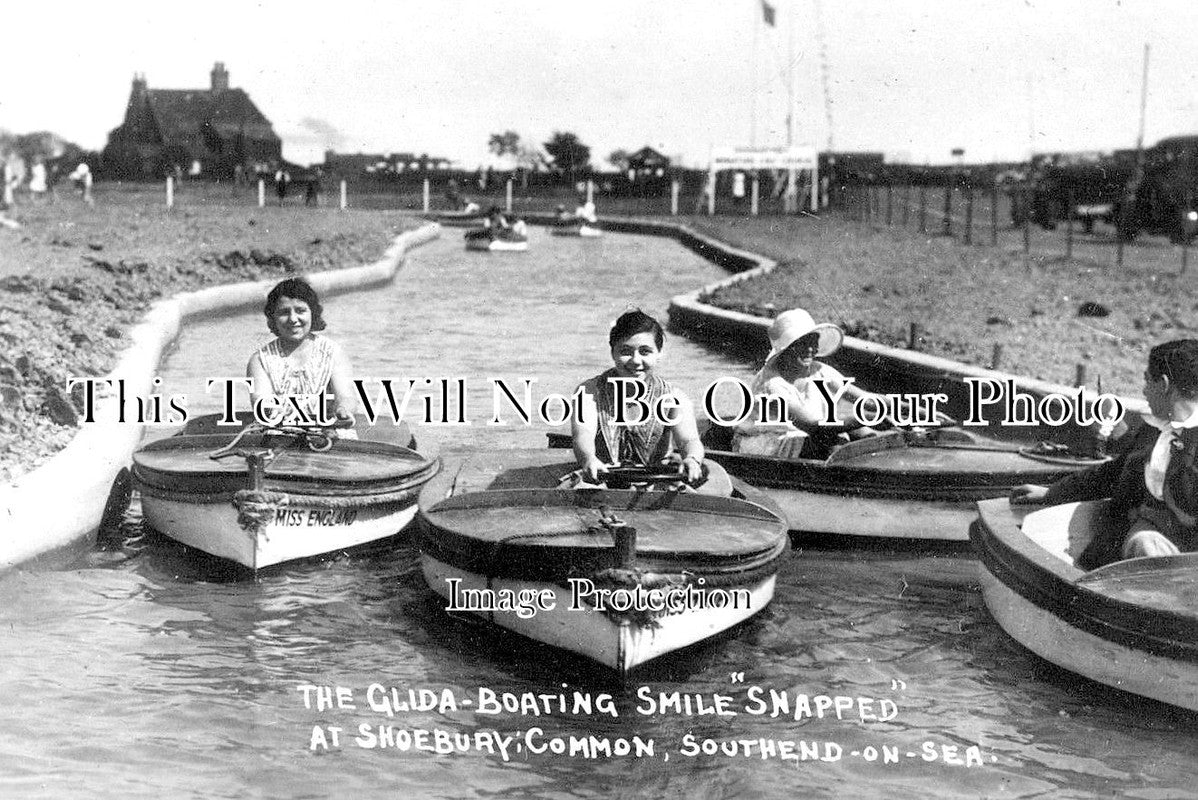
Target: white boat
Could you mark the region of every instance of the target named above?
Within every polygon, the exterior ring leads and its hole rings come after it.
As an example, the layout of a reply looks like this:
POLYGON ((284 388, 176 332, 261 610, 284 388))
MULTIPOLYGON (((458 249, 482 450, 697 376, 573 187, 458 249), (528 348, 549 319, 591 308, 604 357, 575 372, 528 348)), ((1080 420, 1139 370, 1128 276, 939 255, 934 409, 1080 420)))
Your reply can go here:
POLYGON ((527 235, 506 229, 497 232, 487 228, 480 228, 467 231, 464 236, 466 249, 476 251, 508 251, 519 252, 528 250, 528 240, 527 235))
POLYGON ((581 655, 624 676, 639 665, 707 639, 752 617, 773 599, 776 572, 790 550, 785 522, 754 490, 734 482, 716 464, 710 464, 709 486, 719 494, 634 488, 564 489, 555 487, 576 466, 550 450, 479 452, 448 468, 421 492, 417 534, 423 572, 429 587, 447 601, 447 611, 471 613, 528 638, 581 655), (540 598, 531 613, 512 606, 520 599, 540 598))
MULTIPOLYGON (((1025 483, 1047 484, 1076 470, 1100 463, 1102 459, 1080 455, 1052 446, 991 441, 959 429, 893 431, 840 446, 825 458, 765 456, 732 452, 732 429, 711 424, 702 432, 707 456, 737 478, 761 491, 782 511, 794 531, 852 537, 951 542, 966 545, 970 523, 975 519, 977 500, 1008 495, 1013 487, 1025 483)), ((570 448, 570 436, 550 433, 550 447, 570 448)))
POLYGON ((602 236, 602 231, 597 222, 578 219, 576 220, 558 220, 551 228, 552 235, 561 236, 571 236, 587 238, 594 238, 602 236))
POLYGON ((196 428, 147 444, 134 454, 133 475, 147 525, 171 538, 214 556, 257 570, 276 564, 344 550, 395 535, 414 518, 419 490, 439 469, 439 459, 427 457, 410 448, 386 442, 337 438, 319 430, 286 428, 268 429, 250 427, 234 433, 196 432, 196 428))
POLYGON ((1025 513, 1002 498, 978 503, 979 516, 970 533, 981 562, 981 580, 984 602, 996 622, 1015 640, 1039 656, 1067 670, 1112 687, 1198 712, 1198 554, 1118 561, 1086 572, 1076 565, 1084 550, 1105 528, 1120 525, 1106 512, 1106 501, 1074 502, 1025 513))

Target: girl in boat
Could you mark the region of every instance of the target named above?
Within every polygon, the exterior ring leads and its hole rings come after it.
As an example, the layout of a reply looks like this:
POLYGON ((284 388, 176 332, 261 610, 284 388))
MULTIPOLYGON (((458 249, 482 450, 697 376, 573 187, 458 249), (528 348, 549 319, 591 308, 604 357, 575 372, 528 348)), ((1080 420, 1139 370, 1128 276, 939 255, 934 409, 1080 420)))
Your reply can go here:
POLYGON ((1111 497, 1110 513, 1122 523, 1114 536, 1096 537, 1078 559, 1078 566, 1088 569, 1122 558, 1171 555, 1198 550, 1198 339, 1189 339, 1167 342, 1150 350, 1143 391, 1151 412, 1140 427, 1117 440, 1110 460, 1090 469, 1069 475, 1049 487, 1027 484, 1016 487, 1011 494, 1012 504, 1039 503, 1054 504, 1111 497))
POLYGON ((823 458, 838 443, 877 434, 876 430, 861 423, 846 405, 868 397, 885 404, 885 399, 858 388, 836 369, 815 359, 830 356, 838 350, 843 340, 842 329, 831 323, 816 324, 810 314, 802 309, 792 309, 777 315, 768 332, 771 348, 764 365, 754 378, 751 389, 755 404, 750 421, 736 428, 732 448, 736 452, 787 458, 823 458), (835 398, 842 392, 834 414, 840 422, 829 424, 829 397, 835 398), (769 400, 766 418, 779 417, 776 421, 761 423, 760 405, 767 396, 769 400))
POLYGON ((317 418, 317 412, 331 389, 333 399, 333 413, 338 421, 352 421, 355 404, 348 360, 341 348, 329 339, 317 333, 324 330, 323 309, 316 291, 302 278, 289 278, 277 284, 268 295, 263 309, 268 327, 276 337, 254 352, 247 365, 247 376, 253 380, 251 398, 255 403, 260 399, 277 398, 284 412, 280 421, 284 423, 304 423, 317 418), (295 397, 303 412, 289 407, 289 397, 295 397))
POLYGON ((609 341, 613 367, 581 384, 581 420, 576 416, 572 423, 573 448, 580 467, 580 478, 589 483, 597 483, 608 468, 617 465, 633 465, 653 468, 680 456, 682 473, 687 483, 695 483, 701 478, 704 449, 699 438, 692 404, 685 396, 657 374, 655 369, 662 354, 665 337, 663 327, 653 318, 638 309, 621 314, 610 330, 609 341), (623 415, 616 408, 617 384, 625 378, 623 385, 630 399, 637 388, 628 382, 635 381, 641 389, 640 400, 651 410, 647 416, 629 401, 623 415))

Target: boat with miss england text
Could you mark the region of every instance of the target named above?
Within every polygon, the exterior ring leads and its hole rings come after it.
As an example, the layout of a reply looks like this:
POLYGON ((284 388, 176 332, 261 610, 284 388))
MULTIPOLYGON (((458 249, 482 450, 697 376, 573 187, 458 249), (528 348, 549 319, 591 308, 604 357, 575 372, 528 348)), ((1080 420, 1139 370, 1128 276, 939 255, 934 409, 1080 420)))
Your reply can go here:
POLYGON ((785 523, 764 497, 730 478, 717 464, 710 464, 703 492, 679 490, 679 472, 611 471, 603 488, 559 488, 577 466, 555 450, 477 452, 446 469, 421 491, 417 538, 424 576, 431 589, 448 601, 447 610, 473 613, 500 627, 590 659, 624 676, 644 663, 705 640, 744 621, 761 611, 773 598, 776 573, 790 549, 785 523))
POLYGON ((1004 498, 978 503, 979 516, 970 533, 980 560, 983 599, 994 620, 1018 643, 1053 664, 1108 686, 1198 712, 1198 553, 1117 561, 1088 571, 1078 566, 1092 541, 1120 525, 1107 511, 1108 501, 1073 502, 1026 512, 1031 506, 1013 506, 1004 498))
POLYGON ((398 533, 414 518, 418 492, 439 470, 440 460, 417 452, 407 426, 372 428, 369 439, 340 438, 332 431, 316 427, 247 425, 241 429, 216 426, 214 415, 193 420, 179 434, 147 444, 134 454, 132 472, 146 521, 152 528, 186 545, 253 570, 363 545, 398 533))

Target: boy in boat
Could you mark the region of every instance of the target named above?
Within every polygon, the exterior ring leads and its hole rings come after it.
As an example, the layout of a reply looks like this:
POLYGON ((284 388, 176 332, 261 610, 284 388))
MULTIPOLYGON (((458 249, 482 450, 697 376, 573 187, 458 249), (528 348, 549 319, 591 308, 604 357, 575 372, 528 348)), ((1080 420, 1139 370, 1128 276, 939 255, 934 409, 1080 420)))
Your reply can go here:
POLYGON ((1128 525, 1116 540, 1095 540, 1078 559, 1079 565, 1088 569, 1122 558, 1171 555, 1198 550, 1198 340, 1186 339, 1167 342, 1150 350, 1143 391, 1151 412, 1138 429, 1117 440, 1111 460, 1085 471, 1072 474, 1047 487, 1029 484, 1016 487, 1010 496, 1012 504, 1037 503, 1057 504, 1111 497, 1110 514, 1128 525))
POLYGON ((505 230, 510 229, 511 225, 507 217, 499 206, 491 206, 483 223, 484 227, 495 233, 505 230))
POLYGON ((589 225, 597 224, 598 220, 596 207, 594 201, 581 201, 577 207, 574 215, 577 220, 589 225))
POLYGON ((630 465, 654 468, 681 455, 681 472, 687 483, 696 483, 701 477, 705 451, 699 439, 692 403, 685 396, 657 374, 655 369, 661 356, 665 338, 662 326, 653 318, 638 309, 626 312, 617 319, 608 335, 613 367, 582 383, 581 420, 576 416, 572 422, 573 448, 580 467, 580 476, 586 483, 599 483, 609 466, 630 465), (632 397, 635 387, 629 387, 627 381, 640 383, 640 399, 651 412, 643 415, 629 402, 623 415, 616 409, 616 379, 625 379, 626 397, 632 397))
MULTIPOLYGON (((843 331, 832 323, 816 324, 810 314, 802 309, 792 309, 777 315, 768 332, 771 348, 764 365, 754 378, 751 389, 756 405, 749 421, 737 427, 733 440, 733 450, 737 452, 786 458, 823 458, 837 444, 877 434, 876 430, 861 423, 846 404, 874 396, 852 384, 836 369, 815 359, 835 354, 843 341, 843 331), (766 396, 772 412, 783 411, 781 420, 761 423, 761 404, 766 396), (845 402, 837 403, 836 414, 839 423, 827 425, 829 398, 841 396, 845 402)), ((877 402, 886 403, 879 396, 877 402)))

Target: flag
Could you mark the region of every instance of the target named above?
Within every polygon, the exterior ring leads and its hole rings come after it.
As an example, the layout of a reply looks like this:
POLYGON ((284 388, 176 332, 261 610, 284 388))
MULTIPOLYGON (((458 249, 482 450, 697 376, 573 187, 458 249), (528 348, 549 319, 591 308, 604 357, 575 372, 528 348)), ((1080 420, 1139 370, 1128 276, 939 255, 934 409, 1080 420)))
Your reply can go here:
POLYGON ((763 0, 761 0, 761 5, 764 23, 771 27, 775 26, 776 8, 763 0))

